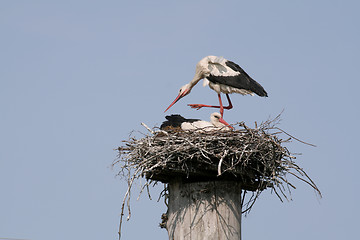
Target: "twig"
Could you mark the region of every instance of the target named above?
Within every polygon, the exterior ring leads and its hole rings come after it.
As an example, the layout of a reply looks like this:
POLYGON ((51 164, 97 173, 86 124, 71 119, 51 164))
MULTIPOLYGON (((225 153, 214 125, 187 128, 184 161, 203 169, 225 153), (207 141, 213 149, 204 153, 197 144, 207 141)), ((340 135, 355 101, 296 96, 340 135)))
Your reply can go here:
POLYGON ((218 175, 216 176, 220 176, 222 174, 221 171, 221 167, 222 163, 228 152, 228 150, 225 150, 224 153, 219 161, 218 168, 218 175))
POLYGON ((303 141, 289 134, 283 130, 277 127, 274 127, 274 129, 277 129, 281 131, 285 134, 294 139, 304 144, 309 145, 313 147, 316 147, 316 145, 309 143, 303 141))
POLYGON ((141 123, 141 125, 145 127, 151 134, 154 134, 154 131, 148 127, 145 123, 141 123))

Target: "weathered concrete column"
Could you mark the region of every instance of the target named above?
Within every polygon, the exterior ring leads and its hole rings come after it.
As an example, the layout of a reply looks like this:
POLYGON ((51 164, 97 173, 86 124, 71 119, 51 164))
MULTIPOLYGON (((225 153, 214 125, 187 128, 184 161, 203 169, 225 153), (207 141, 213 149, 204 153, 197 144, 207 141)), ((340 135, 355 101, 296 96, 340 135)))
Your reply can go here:
POLYGON ((170 240, 236 240, 241 239, 241 186, 238 182, 220 181, 201 182, 189 183, 183 183, 180 181, 176 181, 169 184, 168 220, 166 226, 170 240))

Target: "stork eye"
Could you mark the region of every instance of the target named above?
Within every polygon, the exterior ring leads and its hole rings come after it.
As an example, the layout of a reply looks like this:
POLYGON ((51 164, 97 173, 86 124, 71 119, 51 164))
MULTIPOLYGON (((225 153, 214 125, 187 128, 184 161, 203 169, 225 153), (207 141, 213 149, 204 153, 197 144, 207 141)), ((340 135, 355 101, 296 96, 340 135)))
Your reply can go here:
POLYGON ((220 117, 218 116, 214 116, 215 118, 220 119, 220 117))

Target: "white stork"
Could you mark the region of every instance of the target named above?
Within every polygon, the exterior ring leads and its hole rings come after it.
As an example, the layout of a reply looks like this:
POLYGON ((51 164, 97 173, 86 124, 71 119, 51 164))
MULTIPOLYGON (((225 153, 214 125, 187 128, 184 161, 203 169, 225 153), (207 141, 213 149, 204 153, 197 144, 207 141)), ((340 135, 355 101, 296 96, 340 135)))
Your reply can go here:
POLYGON ((163 122, 161 126, 160 125, 160 129, 164 130, 168 128, 180 128, 185 131, 188 130, 201 130, 205 131, 224 130, 228 130, 233 129, 226 121, 222 119, 220 114, 216 112, 215 112, 211 114, 210 118, 210 122, 201 120, 199 119, 187 119, 178 114, 170 115, 171 116, 166 116, 167 121, 163 122))
POLYGON ((198 110, 203 107, 207 107, 220 108, 221 119, 223 116, 223 109, 230 109, 233 107, 228 93, 239 93, 243 95, 252 95, 257 94, 258 96, 267 97, 267 93, 262 86, 253 79, 237 64, 222 57, 208 56, 198 62, 196 66, 196 72, 194 78, 187 84, 180 88, 179 94, 176 98, 165 111, 165 112, 179 100, 190 93, 191 89, 202 79, 204 79, 204 86, 209 85, 210 88, 217 92, 220 106, 216 106, 200 104, 188 104, 189 106, 198 110), (226 95, 229 105, 227 106, 223 106, 220 94, 222 92, 226 95))

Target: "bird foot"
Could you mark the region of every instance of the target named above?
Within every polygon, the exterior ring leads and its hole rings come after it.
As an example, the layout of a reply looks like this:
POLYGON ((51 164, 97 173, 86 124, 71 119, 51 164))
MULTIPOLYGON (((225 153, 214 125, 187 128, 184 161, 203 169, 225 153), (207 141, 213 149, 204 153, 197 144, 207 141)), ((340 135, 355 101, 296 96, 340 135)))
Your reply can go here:
POLYGON ((200 104, 188 104, 189 107, 190 105, 190 107, 195 109, 198 110, 202 108, 202 107, 206 107, 206 105, 200 104))

